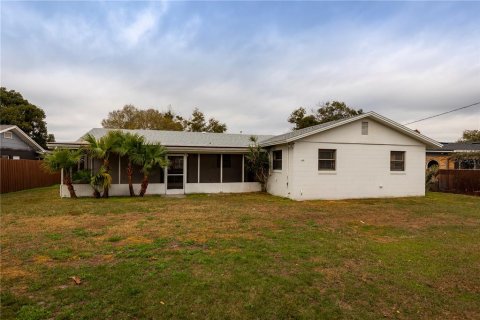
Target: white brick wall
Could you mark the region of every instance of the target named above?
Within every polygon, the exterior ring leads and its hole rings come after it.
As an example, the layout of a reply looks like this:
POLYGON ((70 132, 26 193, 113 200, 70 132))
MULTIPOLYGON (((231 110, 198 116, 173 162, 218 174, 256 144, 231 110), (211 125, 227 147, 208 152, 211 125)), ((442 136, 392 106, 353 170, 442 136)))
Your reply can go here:
POLYGON ((288 170, 281 175, 289 175, 290 195, 286 194, 280 183, 285 182, 277 178, 269 181, 269 193, 289 197, 296 200, 319 199, 336 199, 382 197, 421 196, 425 195, 424 186, 425 145, 390 128, 368 119, 369 125, 369 135, 361 135, 361 123, 365 119, 296 141, 290 152, 293 158, 288 170), (336 149, 336 172, 318 170, 318 149, 336 149), (406 151, 405 172, 390 172, 390 151, 406 151))

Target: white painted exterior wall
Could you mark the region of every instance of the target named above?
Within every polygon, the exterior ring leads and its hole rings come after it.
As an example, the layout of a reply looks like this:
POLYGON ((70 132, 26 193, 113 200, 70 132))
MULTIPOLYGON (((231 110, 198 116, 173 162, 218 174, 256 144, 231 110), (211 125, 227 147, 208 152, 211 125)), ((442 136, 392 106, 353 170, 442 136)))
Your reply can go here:
MULTIPOLYGON (((272 154, 273 151, 282 150, 282 170, 270 170, 269 178, 267 184, 267 189, 269 193, 277 196, 286 197, 290 196, 291 177, 288 173, 292 173, 293 169, 292 167, 293 163, 293 150, 291 145, 284 144, 270 148, 270 160, 271 162, 273 157, 272 154)), ((269 166, 272 167, 272 164, 269 166)))
POLYGON ((414 196, 421 196, 425 195, 424 182, 425 145, 418 141, 368 118, 351 123, 295 141, 291 150, 290 165, 283 166, 285 172, 273 173, 270 178, 268 191, 273 194, 286 196, 296 200, 391 197, 414 196), (318 149, 336 149, 336 171, 318 171, 318 149), (405 151, 405 172, 390 172, 390 151, 405 151), (369 135, 361 135, 361 121, 369 121, 369 135), (284 189, 284 180, 279 178, 289 175, 294 178, 289 180, 289 189, 284 189))
MULTIPOLYGON (((199 193, 234 193, 257 192, 261 191, 261 185, 256 182, 247 182, 241 183, 186 183, 184 191, 180 193, 190 194, 199 193)), ((108 194, 111 196, 129 196, 129 189, 128 184, 112 184, 108 194)), ((88 184, 74 184, 74 187, 77 197, 93 197, 93 188, 88 184)), ((166 185, 163 183, 149 183, 146 195, 166 195, 166 185)), ((60 185, 60 197, 70 197, 68 189, 66 185, 60 185)), ((141 184, 133 184, 135 192, 138 195, 140 191, 141 184)))

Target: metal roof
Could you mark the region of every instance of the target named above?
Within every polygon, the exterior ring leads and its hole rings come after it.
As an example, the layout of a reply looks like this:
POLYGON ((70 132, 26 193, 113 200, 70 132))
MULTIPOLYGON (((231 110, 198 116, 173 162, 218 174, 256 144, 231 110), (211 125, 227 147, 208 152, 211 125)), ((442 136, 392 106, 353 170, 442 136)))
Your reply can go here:
MULTIPOLYGON (((145 137, 146 141, 152 143, 160 143, 164 146, 169 147, 192 147, 215 148, 246 148, 251 144, 250 140, 251 134, 209 133, 196 132, 174 131, 152 130, 131 130, 121 129, 121 131, 126 132, 136 133, 145 137)), ((87 132, 91 134, 97 139, 107 134, 108 131, 112 131, 117 129, 94 128, 87 132)), ((252 135, 257 137, 259 142, 261 142, 272 137, 271 135, 252 135)), ((78 141, 84 140, 81 137, 78 141)))

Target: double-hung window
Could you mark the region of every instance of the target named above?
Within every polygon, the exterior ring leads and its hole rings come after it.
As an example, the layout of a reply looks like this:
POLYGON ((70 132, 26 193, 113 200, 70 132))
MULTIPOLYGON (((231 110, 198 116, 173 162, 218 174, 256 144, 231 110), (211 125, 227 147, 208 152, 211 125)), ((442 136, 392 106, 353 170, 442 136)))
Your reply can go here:
POLYGON ((390 154, 390 170, 393 171, 405 171, 405 151, 391 151, 390 154))
POLYGON ((319 149, 318 152, 318 170, 321 171, 335 171, 336 169, 336 150, 334 149, 319 149))
POLYGON ((273 170, 282 170, 282 150, 276 150, 272 152, 272 166, 273 170))

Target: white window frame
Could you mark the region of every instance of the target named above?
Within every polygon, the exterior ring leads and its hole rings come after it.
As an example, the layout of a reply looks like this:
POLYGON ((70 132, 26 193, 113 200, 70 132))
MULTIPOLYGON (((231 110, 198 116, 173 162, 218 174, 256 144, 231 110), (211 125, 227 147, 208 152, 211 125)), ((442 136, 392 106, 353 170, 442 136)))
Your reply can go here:
POLYGON ((272 153, 272 170, 275 172, 281 172, 283 169, 283 150, 281 149, 277 150, 273 150, 272 153), (280 169, 275 169, 274 166, 275 161, 280 162, 280 169), (275 159, 275 153, 280 153, 281 157, 280 159, 275 159))
POLYGON ((4 138, 7 139, 13 139, 13 133, 11 131, 7 131, 5 132, 4 133, 4 138))

